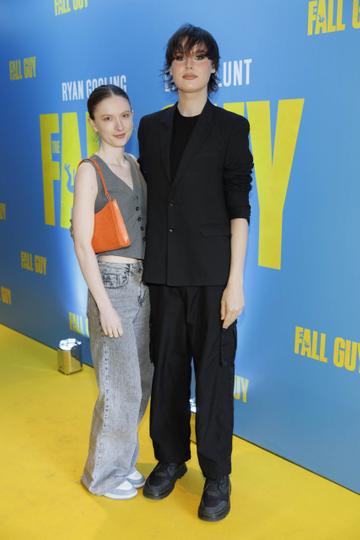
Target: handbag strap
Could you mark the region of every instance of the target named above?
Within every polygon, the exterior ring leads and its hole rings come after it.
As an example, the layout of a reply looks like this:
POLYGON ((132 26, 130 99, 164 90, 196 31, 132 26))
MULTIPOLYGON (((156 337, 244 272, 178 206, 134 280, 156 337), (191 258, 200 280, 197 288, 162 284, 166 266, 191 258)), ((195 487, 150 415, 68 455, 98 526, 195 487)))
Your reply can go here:
POLYGON ((82 163, 87 162, 91 162, 94 166, 96 169, 98 173, 103 186, 104 192, 106 197, 110 202, 111 198, 109 192, 108 192, 103 173, 99 165, 96 160, 90 158, 86 158, 81 161, 80 160, 79 167, 82 163))

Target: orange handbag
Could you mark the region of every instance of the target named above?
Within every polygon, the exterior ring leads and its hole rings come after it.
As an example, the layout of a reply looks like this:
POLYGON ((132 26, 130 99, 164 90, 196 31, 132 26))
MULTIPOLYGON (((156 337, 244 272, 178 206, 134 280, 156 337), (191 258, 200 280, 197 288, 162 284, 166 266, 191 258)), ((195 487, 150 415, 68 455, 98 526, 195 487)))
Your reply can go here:
POLYGON ((84 162, 90 161, 95 166, 100 178, 104 189, 104 193, 108 201, 102 209, 95 213, 94 218, 94 230, 92 240, 92 246, 95 253, 99 253, 118 249, 129 246, 131 243, 126 227, 125 223, 116 200, 111 198, 106 185, 103 174, 99 165, 95 160, 89 158, 81 161, 79 165, 84 162))

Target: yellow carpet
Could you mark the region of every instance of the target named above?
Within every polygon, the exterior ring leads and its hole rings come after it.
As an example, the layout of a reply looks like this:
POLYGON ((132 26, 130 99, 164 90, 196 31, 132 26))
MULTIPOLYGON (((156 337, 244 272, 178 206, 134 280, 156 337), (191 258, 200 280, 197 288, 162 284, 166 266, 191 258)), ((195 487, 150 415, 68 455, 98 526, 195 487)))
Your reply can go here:
MULTIPOLYGON (((78 482, 86 455, 91 415, 97 392, 93 369, 86 366, 83 372, 67 376, 56 371, 56 352, 43 345, 0 325, 0 366, 1 434, 0 457, 1 468, 0 489, 0 540, 89 540, 176 539, 301 540, 360 540, 360 497, 351 492, 237 438, 234 439, 231 513, 223 522, 209 523, 200 521, 196 515, 203 482, 195 455, 189 466, 189 471, 177 484, 173 494, 161 501, 146 500, 141 494, 131 501, 116 501, 90 495, 78 482)), ((146 475, 154 464, 146 417, 141 427, 141 446, 139 469, 146 475)))

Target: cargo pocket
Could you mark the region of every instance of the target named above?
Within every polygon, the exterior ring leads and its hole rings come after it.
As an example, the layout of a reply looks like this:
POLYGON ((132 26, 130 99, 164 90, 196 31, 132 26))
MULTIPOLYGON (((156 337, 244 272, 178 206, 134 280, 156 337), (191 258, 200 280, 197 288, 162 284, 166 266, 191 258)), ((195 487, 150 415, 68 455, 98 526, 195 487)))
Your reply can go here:
POLYGON ((234 363, 235 359, 237 343, 237 325, 236 321, 232 323, 228 329, 221 328, 220 346, 221 348, 220 361, 220 365, 225 366, 234 367, 234 363))

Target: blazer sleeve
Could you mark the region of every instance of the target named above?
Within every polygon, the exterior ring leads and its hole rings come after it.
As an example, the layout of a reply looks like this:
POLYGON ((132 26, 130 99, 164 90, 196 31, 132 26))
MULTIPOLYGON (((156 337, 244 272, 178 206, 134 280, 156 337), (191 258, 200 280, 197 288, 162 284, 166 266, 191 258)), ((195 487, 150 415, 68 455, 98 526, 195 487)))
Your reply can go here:
POLYGON ((235 123, 231 130, 226 153, 223 175, 225 197, 230 219, 241 218, 245 218, 249 223, 251 210, 249 202, 249 193, 251 189, 251 173, 253 166, 253 158, 249 148, 249 123, 244 117, 238 117, 235 123))

